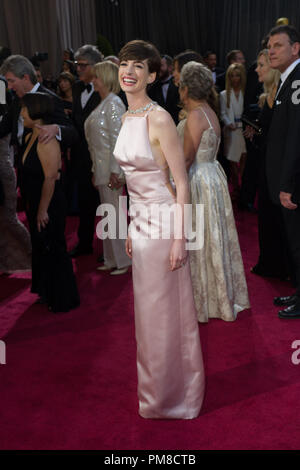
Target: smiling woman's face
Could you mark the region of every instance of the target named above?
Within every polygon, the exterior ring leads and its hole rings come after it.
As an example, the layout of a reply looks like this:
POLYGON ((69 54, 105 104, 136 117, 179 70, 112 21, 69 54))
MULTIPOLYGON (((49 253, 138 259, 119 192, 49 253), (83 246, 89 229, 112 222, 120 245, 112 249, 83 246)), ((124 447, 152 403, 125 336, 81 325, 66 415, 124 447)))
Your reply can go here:
POLYGON ((119 71, 119 77, 120 85, 123 91, 127 93, 135 93, 140 91, 146 88, 148 84, 152 83, 155 79, 156 74, 149 72, 148 64, 147 60, 122 60, 120 64, 119 71))

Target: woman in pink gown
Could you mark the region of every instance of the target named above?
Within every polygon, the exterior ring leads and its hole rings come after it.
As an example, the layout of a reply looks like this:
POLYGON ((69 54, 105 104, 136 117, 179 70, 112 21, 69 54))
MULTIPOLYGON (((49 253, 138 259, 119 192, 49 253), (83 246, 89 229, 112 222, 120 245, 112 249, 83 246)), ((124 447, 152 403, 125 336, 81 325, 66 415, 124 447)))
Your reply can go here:
POLYGON ((132 219, 126 244, 127 253, 132 258, 137 356, 139 412, 143 418, 174 419, 189 419, 196 418, 200 411, 204 394, 204 374, 201 349, 191 282, 190 271, 184 237, 176 239, 171 222, 154 211, 149 215, 153 207, 166 212, 176 203, 181 208, 189 202, 189 192, 183 152, 173 121, 168 113, 150 100, 146 92, 147 86, 154 82, 159 71, 161 63, 159 53, 152 44, 137 40, 125 45, 120 53, 120 63, 119 78, 121 87, 126 94, 129 106, 127 113, 123 117, 123 124, 115 148, 114 154, 125 173, 130 199, 130 210, 132 219), (169 181, 169 171, 171 171, 176 185, 176 196, 169 181), (170 229, 169 239, 161 237, 170 229), (149 226, 155 236, 149 236, 149 226))

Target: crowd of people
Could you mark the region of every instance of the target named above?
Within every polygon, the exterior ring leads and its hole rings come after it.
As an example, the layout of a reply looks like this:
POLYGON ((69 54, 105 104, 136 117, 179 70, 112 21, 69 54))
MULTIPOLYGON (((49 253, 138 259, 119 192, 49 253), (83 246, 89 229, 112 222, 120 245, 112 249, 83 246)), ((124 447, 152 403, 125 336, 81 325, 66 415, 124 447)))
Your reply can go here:
POLYGON ((198 415, 204 395, 204 376, 197 322, 207 322, 212 317, 234 322, 239 312, 250 307, 242 258, 235 223, 232 203, 237 203, 237 210, 256 211, 255 198, 258 187, 258 218, 260 257, 252 272, 257 275, 290 279, 296 287, 295 295, 274 298, 274 304, 283 308, 279 313, 279 318, 300 318, 299 173, 298 138, 298 104, 293 83, 300 77, 300 35, 291 25, 277 25, 265 38, 256 62, 246 70, 244 52, 235 49, 227 54, 227 70, 217 67, 217 56, 212 50, 202 56, 198 51, 187 50, 172 58, 168 55, 160 55, 154 45, 140 40, 131 41, 122 48, 118 57, 105 57, 94 45, 84 45, 75 52, 65 50, 62 71, 57 80, 57 94, 43 86, 31 61, 20 55, 8 55, 1 67, 0 177, 1 186, 0 227, 5 227, 0 244, 0 272, 32 268, 32 291, 38 295, 37 302, 45 304, 53 312, 68 311, 78 306, 80 301, 71 258, 93 254, 96 210, 99 204, 110 204, 116 210, 118 224, 127 224, 127 215, 120 210, 120 195, 129 194, 131 208, 142 204, 147 213, 132 213, 126 242, 122 238, 108 237, 103 240, 103 258, 98 260, 98 270, 121 276, 132 266, 135 307, 140 413, 145 418, 192 418, 198 415), (187 252, 182 213, 191 201, 192 207, 192 228, 198 230, 198 205, 203 205, 204 242, 202 247, 187 252), (78 244, 68 254, 64 232, 67 213, 74 210, 79 215, 78 244), (16 218, 15 173, 29 225, 31 249, 27 230, 16 218), (175 204, 174 224, 151 211, 152 203, 169 210, 175 204), (158 236, 149 239, 149 226, 154 227, 158 236), (166 228, 171 232, 167 240, 163 235, 166 228), (12 150, 16 153, 13 167, 12 150))

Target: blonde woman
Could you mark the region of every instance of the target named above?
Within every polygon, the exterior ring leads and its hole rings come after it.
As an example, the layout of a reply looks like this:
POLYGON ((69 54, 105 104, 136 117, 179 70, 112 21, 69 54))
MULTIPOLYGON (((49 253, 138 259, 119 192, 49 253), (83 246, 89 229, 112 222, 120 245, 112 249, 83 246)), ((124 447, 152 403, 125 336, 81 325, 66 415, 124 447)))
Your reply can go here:
MULTIPOLYGON (((119 228, 118 224, 119 218, 119 197, 122 195, 124 183, 124 176, 120 167, 113 156, 113 152, 115 145, 121 126, 121 119, 126 110, 123 103, 117 94, 120 90, 118 75, 118 66, 110 61, 105 61, 95 65, 93 82, 95 91, 98 92, 101 98, 101 103, 89 116, 85 122, 85 133, 92 162, 93 184, 99 190, 100 198, 102 204, 106 203, 114 205, 117 217, 116 239, 107 238, 103 240, 104 258, 104 264, 96 269, 103 271, 110 271, 110 274, 117 275, 126 273, 131 262, 126 254, 125 245, 125 239, 118 239, 119 228)), ((126 214, 120 211, 120 218, 123 214, 125 225, 126 223, 126 214)))
MULTIPOLYGON (((269 195, 265 169, 265 156, 267 135, 272 116, 272 110, 280 76, 280 72, 271 68, 269 61, 268 50, 264 49, 258 54, 256 71, 258 75, 259 82, 263 83, 264 91, 259 98, 259 105, 261 109, 261 113, 259 119, 259 124, 263 131, 262 137, 256 138, 260 153, 260 166, 258 196, 258 231, 260 252, 258 262, 251 270, 254 274, 266 277, 278 277, 284 279, 288 276, 289 270, 287 257, 284 240, 285 236, 282 229, 283 223, 280 207, 273 204, 270 199, 269 195)), ((245 136, 253 137, 254 133, 252 128, 246 128, 245 136)))
POLYGON ((246 146, 243 134, 243 130, 241 118, 243 112, 244 102, 244 95, 246 83, 246 72, 243 64, 234 63, 229 66, 226 73, 226 89, 220 93, 220 109, 221 119, 225 126, 225 150, 226 156, 230 163, 231 176, 235 198, 238 194, 239 190, 239 177, 242 178, 246 160, 246 146))

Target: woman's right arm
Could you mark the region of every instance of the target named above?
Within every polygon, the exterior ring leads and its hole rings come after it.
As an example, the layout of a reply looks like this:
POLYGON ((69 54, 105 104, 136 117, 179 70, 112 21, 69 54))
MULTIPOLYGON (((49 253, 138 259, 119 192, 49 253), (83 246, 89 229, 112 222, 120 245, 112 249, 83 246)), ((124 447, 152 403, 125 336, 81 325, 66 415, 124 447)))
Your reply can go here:
POLYGON ((225 126, 232 130, 235 128, 234 124, 229 118, 228 114, 228 110, 226 100, 226 91, 225 93, 221 92, 220 97, 220 118, 222 122, 223 122, 225 126))

